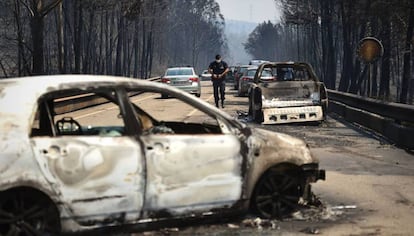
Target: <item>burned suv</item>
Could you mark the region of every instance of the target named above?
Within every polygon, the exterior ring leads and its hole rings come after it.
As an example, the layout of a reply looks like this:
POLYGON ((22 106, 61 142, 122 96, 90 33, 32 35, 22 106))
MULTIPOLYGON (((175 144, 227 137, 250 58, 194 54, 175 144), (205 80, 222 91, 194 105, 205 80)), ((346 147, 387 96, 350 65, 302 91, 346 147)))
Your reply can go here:
POLYGON ((270 62, 261 64, 257 70, 254 78, 254 82, 249 89, 249 114, 255 122, 266 124, 275 124, 312 121, 317 122, 323 121, 325 118, 328 101, 326 89, 323 82, 319 81, 312 67, 308 63, 302 62, 270 62), (274 80, 262 80, 261 75, 264 70, 271 70, 275 78, 274 80))

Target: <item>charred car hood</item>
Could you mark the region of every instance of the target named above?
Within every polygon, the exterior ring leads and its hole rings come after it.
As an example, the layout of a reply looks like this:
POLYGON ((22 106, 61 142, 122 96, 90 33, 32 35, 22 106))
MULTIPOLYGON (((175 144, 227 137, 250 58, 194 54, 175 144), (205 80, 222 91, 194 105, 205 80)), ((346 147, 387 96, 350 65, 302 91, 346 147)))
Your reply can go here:
POLYGON ((248 144, 252 153, 251 154, 259 159, 266 162, 273 163, 275 159, 278 159, 278 162, 288 162, 293 163, 299 166, 310 163, 317 163, 319 160, 313 157, 306 143, 302 140, 286 134, 275 132, 270 131, 258 128, 251 128, 252 133, 248 140, 248 144))

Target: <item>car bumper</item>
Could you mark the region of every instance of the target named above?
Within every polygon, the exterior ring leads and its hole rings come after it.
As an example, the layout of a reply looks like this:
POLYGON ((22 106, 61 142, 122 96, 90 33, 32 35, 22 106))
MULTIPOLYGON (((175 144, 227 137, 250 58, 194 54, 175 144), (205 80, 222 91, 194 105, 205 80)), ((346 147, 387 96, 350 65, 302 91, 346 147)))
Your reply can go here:
POLYGON ((319 169, 319 165, 317 163, 313 163, 311 164, 306 164, 301 166, 302 170, 302 172, 304 175, 305 179, 307 179, 307 182, 315 182, 319 180, 325 180, 326 178, 326 174, 325 170, 321 169, 319 169))
POLYGON ((201 92, 201 87, 199 86, 174 86, 177 88, 189 93, 196 94, 200 94, 201 92))
POLYGON ((284 123, 303 122, 316 121, 320 121, 324 120, 323 111, 321 106, 303 106, 301 107, 294 107, 272 108, 263 108, 263 117, 264 119, 263 124, 280 124, 284 123))

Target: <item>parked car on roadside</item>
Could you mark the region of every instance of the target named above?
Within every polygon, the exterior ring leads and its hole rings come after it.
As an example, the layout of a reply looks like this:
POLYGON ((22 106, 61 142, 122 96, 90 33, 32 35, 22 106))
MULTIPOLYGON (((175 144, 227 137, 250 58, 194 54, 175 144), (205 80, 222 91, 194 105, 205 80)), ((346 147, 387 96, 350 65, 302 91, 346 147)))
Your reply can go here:
POLYGON ((244 72, 245 71, 246 71, 249 66, 250 68, 250 65, 239 65, 235 67, 234 72, 234 89, 238 90, 239 85, 239 81, 240 77, 244 72))
MULTIPOLYGON (((182 90, 190 93, 195 95, 198 97, 202 96, 201 95, 201 86, 200 82, 201 82, 199 77, 195 72, 194 68, 192 67, 172 67, 167 69, 165 73, 161 78, 161 82, 178 88, 182 90)), ((165 98, 167 97, 165 94, 161 97, 165 98)))
POLYGON ((63 233, 78 232, 117 226, 136 225, 147 227, 174 225, 175 220, 214 218, 250 210, 261 217, 280 218, 288 215, 295 210, 299 203, 313 200, 310 183, 325 178, 325 171, 318 168, 318 160, 303 141, 285 134, 250 127, 226 113, 178 88, 157 82, 118 77, 85 75, 57 75, 7 79, 0 80, 0 135, 1 141, 0 166, 0 235, 59 235, 63 233), (176 98, 169 100, 156 99, 162 94, 176 98))
POLYGON ((201 75, 198 77, 202 78, 200 79, 204 81, 207 80, 211 80, 211 75, 212 77, 211 72, 210 74, 208 70, 203 70, 201 75))
POLYGON ((235 70, 235 66, 229 66, 229 70, 227 74, 226 75, 226 82, 234 82, 234 76, 235 70))
MULTIPOLYGON (((254 80, 254 77, 257 70, 257 67, 253 66, 247 69, 241 76, 239 80, 238 92, 238 96, 246 96, 248 93, 250 87, 254 80)), ((264 70, 261 75, 261 80, 265 81, 266 80, 271 81, 275 79, 270 70, 264 70)))
POLYGON ((249 65, 250 65, 254 66, 252 65, 258 66, 263 63, 267 63, 270 62, 270 61, 258 59, 253 59, 255 60, 250 60, 249 65))
POLYGON ((249 114, 257 123, 270 124, 274 124, 300 122, 319 122, 325 119, 328 102, 327 92, 324 83, 319 80, 310 64, 303 62, 272 62, 261 64, 258 68, 249 92, 249 114), (275 80, 270 81, 261 79, 261 75, 269 69, 275 77, 275 80))

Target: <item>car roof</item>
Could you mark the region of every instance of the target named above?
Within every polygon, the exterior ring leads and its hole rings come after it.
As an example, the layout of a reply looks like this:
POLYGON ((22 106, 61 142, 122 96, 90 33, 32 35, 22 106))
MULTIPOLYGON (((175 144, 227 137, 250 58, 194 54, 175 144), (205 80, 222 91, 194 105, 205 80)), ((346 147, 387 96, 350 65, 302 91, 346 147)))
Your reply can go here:
POLYGON ((172 70, 175 69, 173 70, 180 69, 195 69, 193 67, 189 66, 184 66, 182 67, 170 67, 166 69, 168 70, 172 70))
MULTIPOLYGON (((30 131, 32 121, 36 113, 38 98, 47 93, 67 89, 83 89, 88 90, 91 88, 124 86, 125 87, 145 88, 156 91, 160 91, 167 89, 175 91, 175 96, 187 97, 197 103, 204 102, 195 98, 189 94, 184 92, 179 89, 161 83, 140 79, 136 79, 123 77, 96 75, 48 75, 46 76, 38 76, 4 79, 0 79, 0 140, 2 135, 8 135, 12 132, 17 135, 27 135, 30 131), (8 131, 8 134, 3 133, 8 131)), ((226 112, 216 111, 228 119, 233 119, 226 112)))
POLYGON ((39 97, 48 92, 58 91, 64 89, 85 89, 102 86, 116 86, 120 84, 137 83, 143 86, 158 86, 157 83, 152 83, 148 81, 128 78, 109 76, 83 75, 55 75, 51 76, 39 76, 4 79, 0 79, 0 130, 11 129, 22 129, 20 132, 27 130, 32 119, 35 114, 39 97))
MULTIPOLYGON (((123 77, 109 76, 86 75, 51 75, 47 76, 38 76, 15 78, 0 80, 0 93, 2 98, 0 101, 1 106, 5 99, 12 99, 16 101, 27 100, 34 97, 36 98, 40 95, 46 92, 50 92, 63 89, 71 89, 69 88, 86 89, 92 86, 98 82, 101 84, 111 84, 115 85, 119 83, 126 83, 139 80, 135 79, 123 77), (19 94, 24 95, 24 96, 17 95, 19 94)), ((140 80, 144 84, 149 81, 140 80)))

